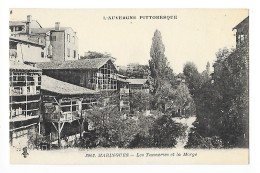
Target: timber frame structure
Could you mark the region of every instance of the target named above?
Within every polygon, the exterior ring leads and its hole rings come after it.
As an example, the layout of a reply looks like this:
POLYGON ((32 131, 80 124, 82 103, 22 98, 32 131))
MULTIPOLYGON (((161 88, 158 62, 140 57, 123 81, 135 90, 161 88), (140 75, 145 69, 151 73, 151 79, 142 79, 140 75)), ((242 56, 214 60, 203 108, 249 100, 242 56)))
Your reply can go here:
POLYGON ((95 91, 57 80, 47 76, 43 75, 42 101, 42 117, 41 122, 44 126, 44 135, 46 136, 50 135, 52 137, 51 140, 53 142, 57 141, 59 148, 61 145, 61 138, 78 133, 81 135, 83 130, 83 124, 85 120, 86 115, 85 115, 92 105, 96 105, 98 103, 94 95, 99 94, 95 91), (65 134, 61 133, 64 128, 67 132, 65 134), (73 122, 77 122, 76 124, 73 122))
POLYGON ((117 76, 116 74, 117 70, 110 58, 97 58, 95 59, 84 59, 72 61, 54 62, 48 62, 36 63, 37 67, 43 70, 43 74, 59 80, 79 86, 85 87, 93 90, 100 91, 117 91, 117 76))
POLYGON ((10 145, 15 146, 21 147, 30 145, 28 143, 29 134, 36 132, 37 128, 39 124, 40 112, 40 105, 41 99, 40 95, 42 70, 20 63, 11 61, 10 64, 9 82, 10 112, 9 120, 10 126, 10 145), (20 141, 16 141, 17 138, 20 141))
POLYGON ((119 93, 119 103, 117 103, 120 111, 124 110, 128 111, 130 110, 129 97, 129 83, 126 78, 127 77, 117 74, 117 70, 114 64, 110 58, 98 58, 90 59, 86 59, 77 60, 73 61, 55 62, 46 62, 38 63, 35 65, 43 70, 43 74, 62 81, 79 86, 87 88, 92 90, 99 91, 105 97, 102 97, 105 106, 107 102, 114 99, 110 98, 116 93, 119 93))

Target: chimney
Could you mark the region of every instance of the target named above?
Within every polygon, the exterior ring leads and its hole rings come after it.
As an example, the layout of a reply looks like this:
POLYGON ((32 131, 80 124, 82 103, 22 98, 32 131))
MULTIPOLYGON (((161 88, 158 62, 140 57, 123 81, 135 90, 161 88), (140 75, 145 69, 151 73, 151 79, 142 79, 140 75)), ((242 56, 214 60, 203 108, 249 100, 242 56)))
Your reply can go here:
POLYGON ((31 15, 27 15, 27 22, 30 23, 31 23, 32 19, 32 16, 31 15))
POLYGON ((27 15, 26 28, 26 32, 27 34, 31 34, 31 26, 32 16, 31 15, 27 15))
POLYGON ((55 30, 60 30, 60 22, 55 22, 55 30))

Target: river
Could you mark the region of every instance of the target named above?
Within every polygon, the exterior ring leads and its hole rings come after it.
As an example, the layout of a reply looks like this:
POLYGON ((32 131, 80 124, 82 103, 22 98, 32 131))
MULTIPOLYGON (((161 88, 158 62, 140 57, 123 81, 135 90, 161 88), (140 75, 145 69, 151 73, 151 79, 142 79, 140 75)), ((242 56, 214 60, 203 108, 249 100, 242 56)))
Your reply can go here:
POLYGON ((188 141, 188 135, 190 131, 190 130, 193 126, 193 122, 195 122, 196 118, 195 116, 186 118, 178 117, 173 118, 174 121, 181 124, 187 128, 185 131, 185 132, 184 136, 179 137, 177 140, 176 148, 184 148, 184 147, 188 141))

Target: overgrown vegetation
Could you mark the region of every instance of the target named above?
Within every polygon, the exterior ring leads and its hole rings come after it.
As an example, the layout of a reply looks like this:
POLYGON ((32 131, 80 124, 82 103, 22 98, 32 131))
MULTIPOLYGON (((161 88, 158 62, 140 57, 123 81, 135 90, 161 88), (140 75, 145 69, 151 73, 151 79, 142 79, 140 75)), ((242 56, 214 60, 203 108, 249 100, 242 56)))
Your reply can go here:
POLYGON ((217 59, 213 65, 214 69, 214 72, 211 77, 206 77, 198 73, 196 67, 189 63, 185 65, 184 70, 188 85, 194 99, 196 107, 197 120, 195 124, 195 127, 189 137, 189 141, 186 147, 193 148, 232 147, 248 147, 248 103, 249 98, 248 94, 248 74, 249 68, 248 64, 249 60, 248 47, 244 47, 233 50, 224 49, 220 50, 215 54, 217 59))
POLYGON ((239 147, 248 147, 248 64, 249 58, 248 51, 248 47, 232 50, 225 49, 219 50, 216 54, 216 60, 213 66, 215 71, 210 75, 210 65, 208 62, 205 69, 201 74, 193 62, 187 62, 183 69, 183 73, 175 75, 164 53, 165 49, 160 31, 156 30, 153 37, 150 52, 149 69, 145 66, 139 69, 135 77, 141 77, 148 78, 150 93, 139 91, 132 93, 130 101, 132 109, 131 115, 125 112, 119 112, 117 106, 108 104, 104 107, 98 107, 93 108, 89 118, 95 128, 94 132, 95 136, 93 139, 95 146, 102 147, 122 147, 126 148, 147 147, 175 147, 178 138, 184 136, 187 128, 173 120, 173 116, 187 117, 196 115, 197 118, 188 136, 188 141, 185 148, 216 148, 239 147), (144 111, 151 110, 151 115, 145 116, 144 111))

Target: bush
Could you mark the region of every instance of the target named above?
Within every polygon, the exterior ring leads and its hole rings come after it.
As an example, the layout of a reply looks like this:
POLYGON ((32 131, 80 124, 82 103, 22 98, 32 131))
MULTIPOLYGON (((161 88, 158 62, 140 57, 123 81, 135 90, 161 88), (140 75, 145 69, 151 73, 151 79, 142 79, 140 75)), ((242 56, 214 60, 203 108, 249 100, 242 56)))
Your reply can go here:
POLYGON ((201 148, 205 149, 218 148, 223 148, 223 143, 221 139, 217 136, 209 137, 204 137, 200 136, 197 132, 193 131, 190 133, 189 134, 188 141, 184 148, 201 148))

